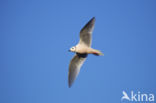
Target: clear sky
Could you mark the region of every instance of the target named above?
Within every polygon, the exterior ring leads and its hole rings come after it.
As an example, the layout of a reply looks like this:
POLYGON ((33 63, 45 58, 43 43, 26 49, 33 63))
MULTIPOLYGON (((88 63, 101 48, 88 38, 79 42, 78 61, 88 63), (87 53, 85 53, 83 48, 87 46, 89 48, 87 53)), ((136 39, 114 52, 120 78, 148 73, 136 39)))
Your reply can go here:
POLYGON ((156 18, 156 0, 76 0, 30 0, 0 0, 0 103, 118 103, 122 102, 121 99, 123 90, 129 93, 133 90, 136 94, 139 90, 142 93, 154 93, 156 97, 156 18), (84 25, 95 15, 96 21, 93 36, 92 47, 100 50, 106 55, 98 57, 93 55, 89 55, 87 60, 82 67, 79 76, 71 88, 68 88, 68 65, 74 53, 68 52, 68 49, 72 46, 76 45, 79 40, 79 32, 84 25))

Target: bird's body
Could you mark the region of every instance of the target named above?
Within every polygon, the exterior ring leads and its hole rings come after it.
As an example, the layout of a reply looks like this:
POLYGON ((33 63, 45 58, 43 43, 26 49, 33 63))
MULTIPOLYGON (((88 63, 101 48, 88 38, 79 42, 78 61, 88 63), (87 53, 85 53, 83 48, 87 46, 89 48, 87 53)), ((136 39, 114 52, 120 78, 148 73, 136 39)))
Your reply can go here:
POLYGON ((80 69, 82 65, 86 59, 88 55, 89 54, 93 54, 99 56, 104 54, 98 50, 91 48, 92 36, 92 32, 94 28, 95 20, 94 16, 82 29, 80 32, 80 39, 79 43, 75 46, 71 48, 70 49, 71 52, 75 52, 76 53, 74 57, 72 59, 69 65, 68 81, 68 84, 70 88, 72 84, 75 80, 79 73, 80 69))
POLYGON ((83 45, 79 44, 75 46, 76 50, 76 53, 85 54, 90 54, 103 55, 100 51, 97 50, 82 44, 83 45))

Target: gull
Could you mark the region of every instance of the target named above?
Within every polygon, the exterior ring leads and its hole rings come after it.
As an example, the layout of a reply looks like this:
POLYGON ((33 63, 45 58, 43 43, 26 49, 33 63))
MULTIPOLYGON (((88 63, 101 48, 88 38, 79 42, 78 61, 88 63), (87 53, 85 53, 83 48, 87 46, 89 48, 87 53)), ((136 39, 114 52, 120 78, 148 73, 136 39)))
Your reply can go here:
POLYGON ((94 17, 81 29, 80 34, 80 38, 79 43, 75 46, 71 47, 69 51, 72 52, 76 53, 75 54, 71 61, 70 62, 69 66, 68 79, 68 84, 69 88, 70 88, 77 77, 80 71, 80 69, 82 65, 86 59, 88 55, 89 54, 93 54, 97 56, 103 55, 103 53, 101 51, 91 48, 92 34, 92 32, 94 28, 95 21, 95 17, 94 17))

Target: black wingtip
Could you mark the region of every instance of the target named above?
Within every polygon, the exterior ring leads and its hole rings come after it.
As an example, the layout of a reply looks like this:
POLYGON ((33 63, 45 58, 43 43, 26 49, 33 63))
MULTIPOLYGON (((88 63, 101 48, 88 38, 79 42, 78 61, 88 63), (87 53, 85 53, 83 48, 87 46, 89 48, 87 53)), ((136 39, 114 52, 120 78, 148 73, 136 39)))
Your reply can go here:
POLYGON ((71 75, 68 75, 68 87, 71 88, 73 82, 71 80, 69 76, 71 75))
POLYGON ((71 88, 71 85, 68 85, 69 88, 71 88))
POLYGON ((94 17, 88 21, 86 25, 82 28, 80 32, 83 32, 85 30, 92 29, 92 28, 95 23, 95 17, 94 17))
POLYGON ((88 22, 95 22, 96 18, 95 20, 95 17, 91 17, 93 18, 88 22))
POLYGON ((95 22, 95 17, 92 17, 88 22, 86 25, 87 26, 92 24, 92 26, 95 22))
POLYGON ((94 18, 93 16, 91 20, 95 20, 95 16, 94 18))
POLYGON ((68 80, 68 87, 71 88, 72 84, 72 82, 71 84, 68 80))

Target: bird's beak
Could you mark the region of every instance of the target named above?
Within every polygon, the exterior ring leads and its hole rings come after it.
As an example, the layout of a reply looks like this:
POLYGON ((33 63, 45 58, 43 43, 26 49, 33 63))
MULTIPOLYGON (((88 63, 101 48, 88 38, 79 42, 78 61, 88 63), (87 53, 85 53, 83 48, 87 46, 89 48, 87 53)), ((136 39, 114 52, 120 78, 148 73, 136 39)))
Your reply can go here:
POLYGON ((68 52, 71 52, 71 50, 68 50, 68 52))

